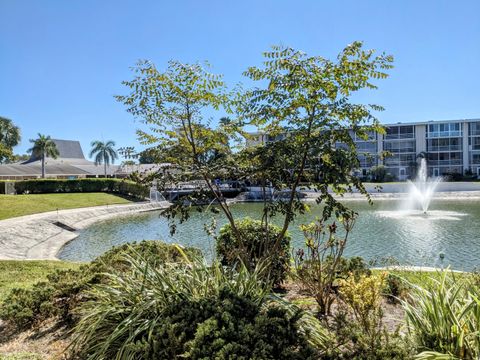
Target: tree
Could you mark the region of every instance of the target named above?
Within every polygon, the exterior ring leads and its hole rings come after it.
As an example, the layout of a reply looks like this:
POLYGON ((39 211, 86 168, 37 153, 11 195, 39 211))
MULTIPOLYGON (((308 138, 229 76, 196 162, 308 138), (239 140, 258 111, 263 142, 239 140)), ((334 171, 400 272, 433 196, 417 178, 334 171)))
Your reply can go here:
POLYGON ((115 141, 110 140, 106 142, 98 141, 93 141, 91 144, 92 148, 89 156, 94 158, 95 165, 99 165, 103 163, 104 167, 104 173, 105 179, 107 176, 107 166, 114 162, 118 157, 117 153, 114 148, 115 146, 115 141))
MULTIPOLYGON (((177 177, 165 167, 163 174, 159 174, 159 188, 169 186, 184 180, 201 179, 206 187, 192 193, 187 200, 199 204, 211 201, 207 200, 213 196, 225 214, 235 233, 236 229, 233 216, 215 180, 222 177, 223 168, 221 164, 229 150, 230 128, 223 126, 218 129, 213 129, 205 118, 204 112, 209 109, 217 110, 228 103, 228 98, 225 92, 225 85, 221 76, 208 73, 200 64, 182 64, 176 61, 170 61, 166 72, 159 72, 153 64, 147 61, 140 61, 134 71, 137 75, 134 80, 122 82, 133 91, 127 96, 117 96, 117 100, 125 104, 128 111, 152 128, 152 132, 138 130, 137 134, 142 144, 155 146, 158 151, 162 153, 162 158, 167 159, 176 169, 177 177)), ((172 219, 177 215, 181 215, 181 221, 188 218, 188 209, 179 203, 169 208, 167 215, 172 219)))
POLYGON ((126 160, 130 160, 138 158, 138 154, 136 153, 135 148, 130 146, 125 146, 127 147, 122 147, 118 149, 118 153, 126 160))
POLYGON ((372 180, 376 182, 384 182, 386 179, 387 174, 387 170, 385 166, 383 165, 379 165, 377 166, 373 166, 370 170, 370 175, 372 176, 372 180))
POLYGON ((155 148, 148 148, 138 153, 138 160, 140 164, 148 164, 159 163, 163 162, 161 160, 162 158, 159 150, 155 148))
POLYGON ((21 138, 20 133, 20 129, 13 124, 12 120, 0 116, 0 163, 3 163, 13 159, 13 147, 19 144, 21 138))
POLYGON ((45 178, 45 157, 51 157, 55 159, 59 156, 59 152, 55 143, 50 136, 46 136, 38 133, 38 138, 29 140, 34 146, 28 150, 34 156, 41 159, 42 178, 45 178))
POLYGON ((279 213, 284 215, 282 231, 279 236, 278 243, 297 214, 306 211, 306 206, 296 196, 300 182, 307 182, 318 193, 317 202, 323 204, 323 218, 326 219, 333 215, 341 219, 351 218, 356 214, 344 206, 330 193, 341 195, 355 188, 369 199, 368 194, 360 180, 353 175, 353 170, 359 167, 356 149, 353 136, 367 140, 369 133, 383 131, 373 112, 384 110, 381 106, 357 104, 351 101, 351 95, 362 89, 377 89, 371 79, 382 79, 388 76, 385 71, 391 68, 392 57, 384 54, 376 56, 374 50, 363 50, 361 42, 355 42, 345 47, 334 62, 319 56, 309 56, 302 52, 289 48, 273 47, 272 51, 264 53, 265 60, 263 67, 251 67, 244 73, 247 77, 264 85, 248 91, 245 96, 246 100, 239 109, 242 122, 262 128, 270 137, 282 132, 286 126, 290 129, 289 136, 257 150, 255 154, 261 171, 258 175, 276 188, 289 190, 289 199, 266 204, 264 210, 264 220, 279 213), (317 180, 313 168, 319 169, 317 180), (334 146, 339 143, 346 146, 334 146))
POLYGON ((21 162, 29 160, 30 156, 29 154, 14 154, 10 161, 13 162, 21 162))
MULTIPOLYGON (((128 111, 148 125, 151 131, 137 131, 142 143, 174 151, 172 160, 180 171, 177 177, 172 175, 161 177, 160 186, 198 176, 206 185, 186 199, 197 204, 210 203, 213 197, 227 218, 234 234, 241 240, 242 235, 237 229, 233 215, 214 179, 221 178, 250 179, 262 185, 264 189, 268 184, 275 191, 282 191, 288 194, 285 200, 271 201, 265 197, 262 221, 266 235, 271 216, 283 215, 283 223, 276 242, 277 249, 295 215, 307 211, 307 205, 299 200, 298 191, 301 182, 307 182, 318 194, 317 202, 324 204, 323 219, 334 215, 341 219, 351 218, 356 214, 344 206, 329 191, 341 195, 356 188, 369 199, 363 184, 352 173, 359 165, 353 136, 367 139, 370 132, 383 131, 373 112, 384 110, 381 106, 357 104, 351 101, 351 95, 362 89, 377 89, 372 79, 385 79, 393 58, 385 54, 375 55, 373 50, 363 50, 361 42, 354 42, 343 50, 334 62, 318 56, 310 56, 290 48, 276 47, 264 54, 265 60, 262 67, 249 67, 244 75, 261 86, 228 94, 221 76, 211 74, 198 64, 192 65, 171 61, 166 72, 160 72, 148 61, 141 61, 135 69, 135 79, 123 83, 132 91, 126 96, 117 96, 117 100, 125 104, 128 111), (227 150, 230 143, 245 135, 245 127, 254 125, 268 136, 279 140, 265 145, 235 153, 227 150), (221 109, 230 114, 235 114, 237 118, 221 121, 217 129, 211 126, 205 115, 208 111, 221 109), (288 136, 277 136, 284 133, 288 127, 288 136), (216 151, 217 156, 205 156, 216 151), (342 142, 345 146, 337 147, 342 142)), ((175 204, 165 212, 171 218, 180 215, 180 221, 188 218, 188 212, 191 207, 188 201, 175 204)), ((239 257, 248 255, 240 252, 239 257)))

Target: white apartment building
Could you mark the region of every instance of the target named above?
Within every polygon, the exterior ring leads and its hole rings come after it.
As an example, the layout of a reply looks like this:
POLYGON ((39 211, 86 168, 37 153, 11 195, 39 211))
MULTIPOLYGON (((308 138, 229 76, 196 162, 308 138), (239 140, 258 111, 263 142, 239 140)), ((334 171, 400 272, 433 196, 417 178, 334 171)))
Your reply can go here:
MULTIPOLYGON (((440 176, 454 173, 463 174, 467 171, 472 171, 474 175, 480 176, 480 119, 460 119, 458 120, 448 120, 407 123, 385 124, 386 131, 384 135, 373 133, 368 140, 354 138, 359 156, 360 164, 359 173, 366 175, 371 167, 379 165, 384 165, 389 173, 399 180, 404 180, 414 175, 418 155, 424 155, 427 161, 429 176, 440 176), (392 155, 382 159, 381 154, 386 150, 392 155)), ((272 137, 259 132, 251 134, 251 138, 247 140, 247 146, 253 146, 277 140, 285 135, 272 137)))

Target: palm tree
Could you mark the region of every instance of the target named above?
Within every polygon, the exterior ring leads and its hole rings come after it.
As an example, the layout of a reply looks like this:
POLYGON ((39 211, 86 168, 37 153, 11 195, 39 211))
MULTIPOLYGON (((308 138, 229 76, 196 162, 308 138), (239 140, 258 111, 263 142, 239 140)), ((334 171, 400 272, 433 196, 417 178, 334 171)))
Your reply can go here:
POLYGON ((117 152, 114 150, 115 142, 110 140, 106 142, 98 141, 93 141, 91 144, 92 148, 90 152, 90 157, 94 157, 95 165, 99 165, 103 163, 104 165, 104 171, 105 179, 107 176, 107 167, 110 163, 114 164, 114 160, 118 158, 117 152))
POLYGON ((38 139, 31 139, 29 140, 34 146, 27 151, 31 152, 33 156, 41 158, 42 174, 42 178, 45 178, 45 157, 51 157, 55 159, 59 156, 59 152, 55 143, 50 136, 46 136, 38 133, 38 139))

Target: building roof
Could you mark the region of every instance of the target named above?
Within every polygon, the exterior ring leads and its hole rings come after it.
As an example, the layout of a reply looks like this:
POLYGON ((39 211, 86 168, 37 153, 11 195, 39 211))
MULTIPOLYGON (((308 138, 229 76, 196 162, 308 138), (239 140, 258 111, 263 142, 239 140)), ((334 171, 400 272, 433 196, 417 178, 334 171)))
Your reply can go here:
MULTIPOLYGON (((45 160, 45 172, 48 177, 63 176, 104 175, 104 166, 95 164, 85 158, 79 141, 52 139, 56 145, 60 155, 55 159, 48 157, 45 160)), ((0 165, 0 177, 32 177, 41 175, 41 159, 32 155, 29 160, 22 163, 0 165)), ((119 166, 110 164, 107 168, 107 175, 112 175, 118 171, 119 166)))
MULTIPOLYGON (((56 145, 59 154, 56 160, 66 159, 73 160, 84 160, 86 161, 79 141, 69 140, 51 139, 56 145)), ((40 157, 35 157, 32 152, 31 158, 22 164, 26 164, 40 160, 40 157)), ((47 159, 52 159, 50 158, 47 157, 47 159)), ((73 161, 69 161, 70 163, 73 161)))
MULTIPOLYGON (((456 123, 460 122, 463 123, 468 122, 466 123, 473 122, 480 122, 480 118, 477 118, 473 119, 461 119, 439 120, 431 120, 415 122, 408 122, 386 123, 382 123, 383 126, 388 127, 392 126, 413 125, 426 125, 434 123, 456 123)), ((267 134, 263 131, 253 131, 247 133, 252 136, 260 135, 264 135, 267 134)))
MULTIPOLYGON (((39 176, 41 173, 41 167, 40 163, 35 162, 37 163, 25 164, 0 165, 0 176, 39 176)), ((89 173, 77 167, 67 164, 45 164, 45 171, 48 176, 64 176, 85 175, 89 175, 89 173)))

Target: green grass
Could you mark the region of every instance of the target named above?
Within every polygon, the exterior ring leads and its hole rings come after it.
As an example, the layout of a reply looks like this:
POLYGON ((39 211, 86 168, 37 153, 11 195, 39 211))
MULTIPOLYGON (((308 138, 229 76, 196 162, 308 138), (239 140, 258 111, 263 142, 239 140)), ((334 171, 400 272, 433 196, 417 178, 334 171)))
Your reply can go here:
POLYGON ((117 204, 124 204, 132 202, 124 197, 106 193, 62 193, 60 194, 40 194, 18 195, 0 195, 0 220, 26 215, 64 209, 80 208, 84 207, 117 204))
MULTIPOLYGON (((373 270, 372 272, 375 274, 385 271, 389 273, 397 276, 403 279, 412 284, 424 287, 432 284, 432 279, 440 281, 442 276, 442 271, 419 271, 397 270, 373 270)), ((474 276, 470 273, 449 272, 447 276, 454 279, 458 279, 467 276, 474 276)))
POLYGON ((76 269, 81 265, 80 263, 57 261, 43 260, 25 261, 27 260, 0 260, 0 302, 2 301, 12 288, 25 288, 30 286, 41 280, 45 280, 47 275, 57 269, 76 269))

